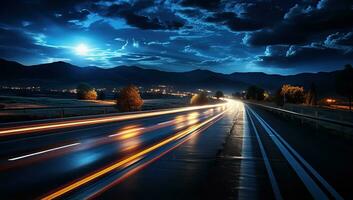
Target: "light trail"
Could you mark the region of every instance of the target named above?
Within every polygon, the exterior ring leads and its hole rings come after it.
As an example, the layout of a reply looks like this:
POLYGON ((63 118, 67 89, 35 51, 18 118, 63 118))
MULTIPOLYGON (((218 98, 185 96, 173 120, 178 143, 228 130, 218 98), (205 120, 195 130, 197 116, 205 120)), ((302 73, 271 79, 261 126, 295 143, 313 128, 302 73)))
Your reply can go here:
POLYGON ((8 161, 14 161, 25 158, 34 156, 42 154, 49 152, 50 152, 66 148, 78 145, 81 143, 74 143, 72 144, 66 145, 50 149, 29 154, 28 154, 21 156, 8 159, 8 161))
POLYGON ((99 194, 103 193, 103 192, 117 184, 118 184, 126 179, 130 176, 136 173, 162 157, 171 151, 175 149, 186 142, 193 138, 193 137, 197 135, 208 128, 208 127, 213 126, 211 125, 217 121, 216 119, 215 121, 214 121, 206 126, 202 127, 202 129, 199 129, 188 136, 186 138, 170 148, 164 151, 155 157, 150 160, 146 161, 148 162, 143 163, 125 174, 124 174, 113 182, 94 193, 89 195, 90 196, 86 197, 84 198, 90 200, 93 199, 97 199, 99 194))
POLYGON ((200 128, 205 125, 215 120, 219 117, 223 115, 227 110, 225 110, 219 114, 201 123, 194 125, 189 128, 174 135, 162 141, 131 156, 118 162, 111 165, 86 177, 66 186, 53 193, 49 194, 49 195, 42 198, 43 200, 47 200, 54 199, 63 195, 83 185, 104 175, 123 166, 128 164, 133 161, 140 158, 153 151, 169 143, 179 139, 180 138, 192 133, 200 128))
POLYGON ((141 128, 133 128, 126 130, 120 132, 115 134, 110 135, 107 137, 113 137, 126 135, 131 134, 133 135, 138 133, 142 130, 146 128, 142 127, 139 127, 141 128))
POLYGON ((180 112, 191 111, 210 108, 219 107, 226 105, 226 103, 214 105, 199 106, 187 107, 168 110, 146 112, 142 113, 130 114, 119 116, 115 116, 107 117, 96 119, 91 119, 75 121, 63 122, 43 124, 40 124, 32 126, 24 127, 12 128, 0 131, 0 137, 5 136, 17 134, 28 133, 36 131, 50 130, 52 129, 65 128, 85 125, 89 125, 103 123, 118 121, 134 119, 157 116, 176 113, 180 112))

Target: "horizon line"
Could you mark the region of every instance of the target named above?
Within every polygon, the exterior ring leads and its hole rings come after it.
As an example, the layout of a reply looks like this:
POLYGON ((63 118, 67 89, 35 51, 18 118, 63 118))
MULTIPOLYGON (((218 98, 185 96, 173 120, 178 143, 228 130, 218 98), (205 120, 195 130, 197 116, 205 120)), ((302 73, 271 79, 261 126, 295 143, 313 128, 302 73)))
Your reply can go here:
POLYGON ((212 70, 199 68, 187 71, 166 71, 158 69, 148 68, 143 67, 135 65, 120 65, 109 67, 105 67, 92 65, 84 66, 79 66, 63 60, 60 60, 52 62, 33 64, 29 64, 31 65, 21 63, 21 62, 15 60, 11 60, 3 58, 0 58, 2 60, 9 62, 15 62, 23 66, 30 67, 41 65, 57 63, 64 63, 69 64, 75 67, 82 68, 95 67, 101 69, 112 69, 122 67, 136 67, 142 69, 149 70, 153 70, 162 72, 173 73, 184 73, 196 71, 198 70, 207 71, 214 73, 226 75, 230 75, 236 73, 243 73, 241 74, 250 73, 260 73, 268 75, 288 76, 293 76, 303 74, 310 74, 327 73, 339 71, 341 70, 339 69, 331 71, 327 71, 309 72, 303 72, 292 74, 284 74, 274 73, 272 74, 259 71, 255 71, 243 72, 236 71, 229 73, 216 72, 212 70))

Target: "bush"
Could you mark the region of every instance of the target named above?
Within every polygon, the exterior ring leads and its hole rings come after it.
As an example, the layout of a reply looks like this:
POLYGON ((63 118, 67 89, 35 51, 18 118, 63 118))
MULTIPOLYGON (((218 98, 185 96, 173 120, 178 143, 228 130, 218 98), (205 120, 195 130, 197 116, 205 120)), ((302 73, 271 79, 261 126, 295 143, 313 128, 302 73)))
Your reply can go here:
POLYGON ((265 92, 264 89, 258 87, 254 85, 250 86, 247 90, 246 95, 246 99, 259 100, 264 100, 265 96, 264 95, 265 92))
POLYGON ((85 83, 82 83, 77 86, 77 97, 78 99, 87 100, 96 100, 97 98, 97 92, 89 85, 85 83))
POLYGON ((282 94, 282 90, 281 88, 277 90, 274 98, 274 101, 277 106, 283 106, 284 104, 284 99, 282 94))
POLYGON ((100 91, 96 94, 98 95, 97 98, 99 100, 105 100, 106 98, 106 96, 104 91, 100 91))
POLYGON ((285 102, 292 103, 303 103, 305 98, 305 95, 303 87, 296 86, 292 86, 288 84, 284 84, 286 85, 283 85, 281 91, 281 95, 284 96, 285 100, 285 102))
POLYGON ((95 90, 91 90, 89 91, 85 94, 85 98, 83 99, 88 100, 96 100, 97 98, 97 92, 95 90))
POLYGON ((312 82, 311 87, 309 91, 305 96, 306 100, 305 98, 305 103, 308 105, 317 105, 317 98, 316 87, 314 83, 313 84, 312 82))
POLYGON ((138 88, 135 86, 131 85, 124 88, 120 91, 119 96, 117 100, 117 105, 120 111, 124 112, 129 111, 133 111, 140 110, 143 104, 143 101, 141 97, 138 88))
POLYGON ((200 93, 195 95, 191 98, 190 103, 192 105, 203 105, 208 104, 209 100, 208 99, 207 94, 206 92, 202 92, 200 93))
POLYGON ((222 91, 218 91, 215 93, 215 97, 218 99, 222 97, 224 97, 224 95, 222 91))

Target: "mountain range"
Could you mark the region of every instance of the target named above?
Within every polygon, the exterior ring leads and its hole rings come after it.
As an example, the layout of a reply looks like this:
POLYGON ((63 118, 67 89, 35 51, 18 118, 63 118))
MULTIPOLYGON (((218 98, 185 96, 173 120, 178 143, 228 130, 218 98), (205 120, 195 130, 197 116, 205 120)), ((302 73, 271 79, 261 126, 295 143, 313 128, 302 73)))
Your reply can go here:
POLYGON ((199 88, 214 90, 220 89, 229 92, 234 92, 244 90, 251 85, 257 85, 267 90, 274 91, 284 84, 289 84, 303 86, 308 89, 312 83, 316 83, 319 94, 334 95, 334 84, 336 75, 338 71, 313 73, 304 73, 293 75, 274 75, 257 72, 251 72, 245 73, 235 72, 231 74, 223 74, 201 69, 185 72, 168 72, 151 69, 146 69, 134 66, 119 66, 111 68, 87 67, 78 67, 62 61, 44 64, 25 66, 17 62, 0 59, 0 84, 10 86, 39 86, 42 88, 71 88, 82 82, 90 83, 95 87, 103 87, 110 88, 119 87, 130 84, 134 84, 140 86, 168 85, 176 88, 193 90, 199 88))

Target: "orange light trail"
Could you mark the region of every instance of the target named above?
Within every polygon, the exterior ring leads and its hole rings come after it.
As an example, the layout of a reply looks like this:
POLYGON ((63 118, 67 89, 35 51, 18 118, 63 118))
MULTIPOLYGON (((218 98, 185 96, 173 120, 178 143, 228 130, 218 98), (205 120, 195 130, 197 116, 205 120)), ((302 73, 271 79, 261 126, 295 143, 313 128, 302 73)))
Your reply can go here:
POLYGON ((224 114, 227 110, 226 110, 221 113, 201 123, 194 125, 189 128, 174 135, 150 147, 143 150, 138 153, 131 156, 114 164, 109 166, 86 177, 71 184, 66 186, 51 194, 47 196, 42 198, 42 200, 49 200, 54 199, 63 195, 83 185, 104 175, 116 169, 144 156, 145 155, 171 142, 176 140, 193 132, 205 125, 211 122, 219 117, 224 114))
POLYGON ((97 199, 98 195, 102 193, 113 186, 117 184, 118 184, 126 179, 130 176, 136 173, 162 157, 166 154, 175 149, 187 141, 188 141, 194 136, 198 134, 213 124, 208 124, 208 125, 198 130, 193 133, 185 140, 179 143, 171 148, 166 150, 157 156, 143 164, 138 166, 120 177, 113 182, 103 188, 97 192, 94 193, 90 195, 87 199, 97 199))
POLYGON ((190 107, 167 110, 146 112, 133 114, 130 114, 119 116, 106 117, 98 119, 79 120, 66 122, 62 122, 45 124, 40 124, 33 126, 22 127, 6 129, 4 130, 0 130, 0 137, 5 136, 23 133, 28 133, 36 131, 48 130, 61 128, 65 128, 85 125, 89 125, 103 123, 118 121, 134 119, 157 116, 162 115, 171 114, 181 112, 197 110, 209 108, 220 107, 226 104, 216 104, 218 105, 195 106, 190 107))

